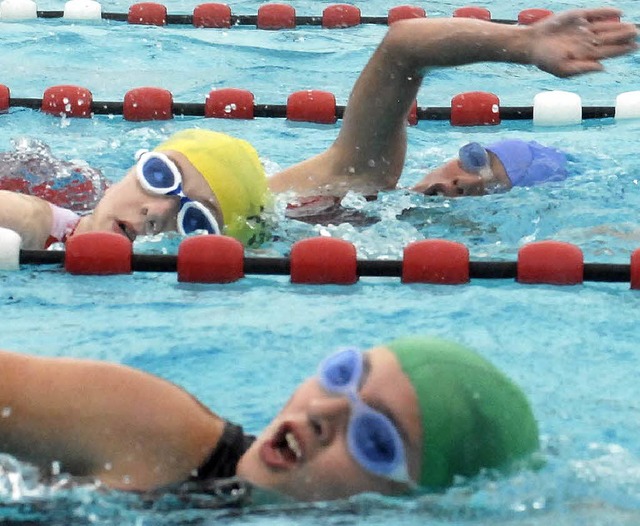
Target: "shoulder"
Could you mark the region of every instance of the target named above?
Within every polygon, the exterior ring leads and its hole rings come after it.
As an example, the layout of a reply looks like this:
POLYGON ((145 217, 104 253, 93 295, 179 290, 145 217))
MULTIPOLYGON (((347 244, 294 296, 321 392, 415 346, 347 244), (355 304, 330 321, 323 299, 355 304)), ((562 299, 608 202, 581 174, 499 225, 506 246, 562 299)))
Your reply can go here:
POLYGON ((200 481, 215 478, 227 478, 235 476, 238 463, 241 458, 255 440, 254 436, 245 434, 241 426, 225 421, 222 435, 212 447, 211 453, 208 457, 201 465, 192 479, 200 481))

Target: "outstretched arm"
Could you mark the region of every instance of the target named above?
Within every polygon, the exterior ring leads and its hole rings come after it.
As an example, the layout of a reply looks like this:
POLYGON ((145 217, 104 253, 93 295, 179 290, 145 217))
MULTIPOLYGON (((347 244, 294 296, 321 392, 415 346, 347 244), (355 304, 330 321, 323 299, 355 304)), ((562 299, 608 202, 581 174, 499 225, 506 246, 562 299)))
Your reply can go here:
POLYGON ((393 24, 356 82, 348 103, 340 133, 334 144, 325 152, 286 170, 270 179, 273 191, 292 190, 302 194, 321 194, 342 195, 351 189, 371 196, 380 190, 394 188, 402 171, 406 150, 406 121, 409 110, 421 84, 423 76, 429 68, 453 66, 484 61, 494 61, 531 64, 560 78, 603 69, 601 60, 621 55, 636 49, 637 32, 634 25, 616 21, 621 12, 613 8, 571 10, 545 19, 530 26, 514 26, 463 18, 405 20, 393 24))
POLYGON ((104 362, 55 358, 44 358, 0 351, 0 451, 32 463, 49 473, 53 462, 58 462, 62 470, 74 475, 96 477, 112 487, 133 490, 145 490, 185 480, 207 457, 221 436, 224 422, 180 388, 164 380, 134 369, 104 362))

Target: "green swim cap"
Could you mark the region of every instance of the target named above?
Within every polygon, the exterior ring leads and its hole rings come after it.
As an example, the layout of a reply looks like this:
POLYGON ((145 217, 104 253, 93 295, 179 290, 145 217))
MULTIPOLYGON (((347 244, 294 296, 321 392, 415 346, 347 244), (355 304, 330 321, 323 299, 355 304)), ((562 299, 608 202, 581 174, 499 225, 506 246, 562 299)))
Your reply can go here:
POLYGON ((434 489, 443 489, 450 485, 456 475, 473 476, 483 468, 506 468, 538 449, 538 428, 527 399, 521 390, 490 362, 461 345, 439 339, 418 337, 401 339, 385 344, 397 357, 404 373, 408 376, 417 393, 422 418, 423 440, 420 485, 434 489))

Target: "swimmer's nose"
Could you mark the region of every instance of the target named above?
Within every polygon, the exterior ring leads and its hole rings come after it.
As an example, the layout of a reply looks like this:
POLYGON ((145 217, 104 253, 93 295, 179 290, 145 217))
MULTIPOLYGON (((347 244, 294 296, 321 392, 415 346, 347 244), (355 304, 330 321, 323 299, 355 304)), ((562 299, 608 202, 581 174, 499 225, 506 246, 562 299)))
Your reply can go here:
POLYGON ((339 433, 345 431, 350 413, 350 405, 348 400, 344 397, 328 397, 326 398, 317 398, 311 401, 308 413, 309 421, 320 444, 327 445, 331 443, 339 433))
POLYGON ((141 209, 141 213, 144 225, 144 234, 151 235, 170 230, 175 230, 176 220, 178 209, 179 198, 172 199, 164 196, 160 199, 156 199, 145 204, 141 209))

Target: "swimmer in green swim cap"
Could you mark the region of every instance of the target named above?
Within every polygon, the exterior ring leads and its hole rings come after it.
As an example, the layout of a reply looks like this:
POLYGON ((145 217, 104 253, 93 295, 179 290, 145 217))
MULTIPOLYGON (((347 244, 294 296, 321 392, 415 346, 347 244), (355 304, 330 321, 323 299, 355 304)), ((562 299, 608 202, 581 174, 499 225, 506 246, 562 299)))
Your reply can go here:
POLYGON ((235 475, 253 484, 301 500, 332 500, 368 491, 399 496, 418 488, 429 491, 445 490, 460 477, 472 477, 484 469, 506 470, 526 462, 538 447, 537 425, 524 394, 503 373, 479 355, 457 344, 434 338, 406 338, 392 341, 363 352, 355 348, 342 349, 322 361, 316 374, 301 384, 275 419, 258 438, 244 434, 241 427, 220 418, 179 387, 167 381, 129 367, 97 361, 39 357, 1 351, 0 407, 4 408, 0 437, 0 451, 37 465, 46 472, 55 461, 69 474, 93 477, 113 488, 136 491, 159 490, 181 484, 207 484, 235 475))
POLYGON ((434 338, 407 338, 396 340, 363 353, 353 348, 340 350, 321 364, 317 375, 301 385, 278 416, 239 461, 238 474, 258 485, 274 489, 302 500, 332 499, 369 491, 395 495, 416 486, 429 490, 442 490, 451 485, 456 477, 470 477, 485 469, 508 469, 538 450, 538 428, 527 400, 522 391, 491 363, 461 345, 434 338))

